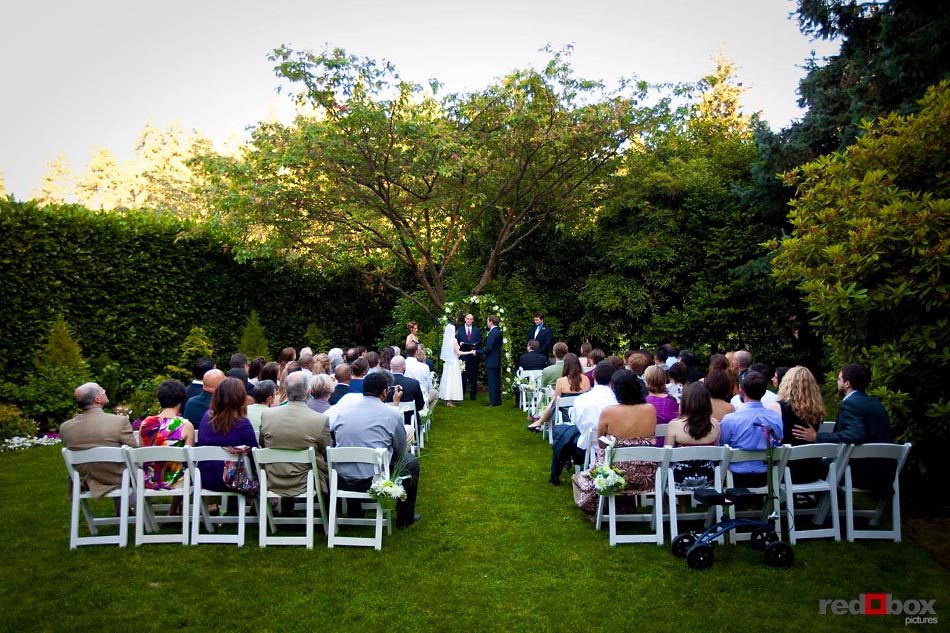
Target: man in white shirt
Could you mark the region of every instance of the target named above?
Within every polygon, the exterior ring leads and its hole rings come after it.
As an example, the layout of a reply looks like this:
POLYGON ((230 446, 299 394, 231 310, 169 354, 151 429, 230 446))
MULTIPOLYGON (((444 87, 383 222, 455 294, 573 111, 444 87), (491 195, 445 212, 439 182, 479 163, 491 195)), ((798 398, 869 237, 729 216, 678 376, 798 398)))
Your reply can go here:
POLYGON ((431 374, 428 365, 419 359, 421 349, 423 359, 424 357, 424 348, 411 341, 407 346, 405 352, 405 375, 415 379, 419 382, 426 402, 425 410, 431 410, 437 401, 439 396, 438 391, 432 388, 431 379, 431 374))
POLYGON ((589 391, 576 398, 574 402, 574 425, 560 425, 553 427, 554 441, 552 448, 552 461, 550 482, 554 485, 560 485, 560 475, 563 468, 571 463, 583 463, 587 448, 589 431, 597 428, 601 411, 605 408, 617 404, 617 399, 609 385, 615 370, 613 364, 608 361, 601 361, 594 369, 595 386, 589 391))
MULTIPOLYGON (((771 382, 773 373, 770 367, 763 363, 754 363, 745 371, 755 371, 765 376, 768 382, 771 382)), ((774 409, 774 407, 769 407, 770 404, 777 406, 778 396, 776 392, 766 390, 761 399, 761 403, 765 406, 774 409)), ((737 411, 744 405, 745 401, 741 392, 733 396, 730 402, 737 411)))

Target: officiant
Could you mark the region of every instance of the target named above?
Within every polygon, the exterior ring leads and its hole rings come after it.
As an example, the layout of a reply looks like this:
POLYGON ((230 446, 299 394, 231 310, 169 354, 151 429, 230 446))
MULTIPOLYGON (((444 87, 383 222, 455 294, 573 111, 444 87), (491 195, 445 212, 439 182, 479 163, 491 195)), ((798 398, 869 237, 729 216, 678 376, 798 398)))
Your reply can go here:
MULTIPOLYGON (((457 329, 456 335, 461 351, 470 351, 482 346, 482 337, 479 328, 474 325, 474 315, 466 314, 464 318, 464 325, 457 329)), ((473 354, 461 357, 465 365, 463 391, 467 388, 470 390, 470 399, 475 401, 477 392, 477 381, 479 361, 479 357, 473 354)))

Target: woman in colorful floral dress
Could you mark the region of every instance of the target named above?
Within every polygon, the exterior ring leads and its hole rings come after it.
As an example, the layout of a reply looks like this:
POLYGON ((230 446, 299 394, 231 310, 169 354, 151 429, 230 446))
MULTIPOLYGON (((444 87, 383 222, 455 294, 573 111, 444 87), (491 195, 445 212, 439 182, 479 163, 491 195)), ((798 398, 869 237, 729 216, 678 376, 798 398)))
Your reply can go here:
MULTIPOLYGON (((157 389, 158 402, 162 408, 158 415, 148 416, 143 420, 139 429, 140 446, 171 446, 176 447, 193 446, 195 441, 195 430, 191 422, 181 416, 181 410, 185 401, 185 386, 177 380, 164 380, 157 389)), ((174 488, 180 485, 184 474, 184 466, 178 462, 148 462, 143 465, 145 487, 155 490, 165 490, 174 488)), ((170 508, 171 515, 180 513, 181 497, 175 497, 170 508)))

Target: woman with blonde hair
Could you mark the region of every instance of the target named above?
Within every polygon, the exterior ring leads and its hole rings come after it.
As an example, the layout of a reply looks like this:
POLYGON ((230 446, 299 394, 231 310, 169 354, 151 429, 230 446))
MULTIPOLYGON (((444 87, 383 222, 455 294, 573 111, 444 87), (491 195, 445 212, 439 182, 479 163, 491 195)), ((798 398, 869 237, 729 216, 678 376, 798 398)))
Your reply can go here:
MULTIPOLYGON (((777 402, 769 403, 767 407, 780 413, 783 421, 784 441, 794 446, 808 443, 795 437, 792 431, 795 426, 809 426, 817 431, 825 418, 826 412, 823 399, 815 377, 805 366, 795 366, 788 370, 780 382, 777 402)), ((824 477, 828 470, 819 459, 789 462, 794 483, 806 483, 816 481, 824 477)))

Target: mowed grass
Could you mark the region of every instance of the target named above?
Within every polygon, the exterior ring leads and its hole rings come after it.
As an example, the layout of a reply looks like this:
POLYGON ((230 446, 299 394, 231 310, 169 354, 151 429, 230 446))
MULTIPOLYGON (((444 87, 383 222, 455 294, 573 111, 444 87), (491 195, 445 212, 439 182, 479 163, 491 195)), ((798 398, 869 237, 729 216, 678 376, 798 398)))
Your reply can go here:
POLYGON ((501 408, 487 408, 484 393, 478 401, 436 410, 430 439, 422 455, 419 501, 422 523, 384 537, 383 550, 328 547, 320 531, 314 549, 256 546, 257 527, 250 527, 245 548, 223 545, 68 548, 69 507, 64 466, 58 448, 42 447, 0 455, 0 631, 165 631, 171 629, 253 631, 567 631, 614 630, 685 631, 888 630, 903 626, 903 617, 818 616, 819 599, 855 599, 861 593, 889 593, 899 599, 935 599, 940 625, 926 630, 946 629, 949 573, 914 543, 804 541, 795 547, 796 565, 788 570, 769 569, 747 544, 716 546, 716 564, 706 572, 691 571, 665 547, 633 544, 610 548, 607 537, 574 505, 568 479, 559 489, 547 483, 551 448, 537 436, 523 431, 524 417, 508 400, 501 408))

